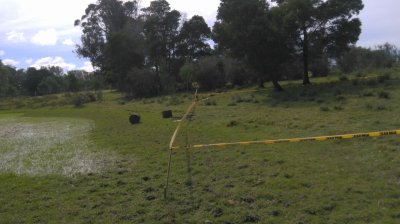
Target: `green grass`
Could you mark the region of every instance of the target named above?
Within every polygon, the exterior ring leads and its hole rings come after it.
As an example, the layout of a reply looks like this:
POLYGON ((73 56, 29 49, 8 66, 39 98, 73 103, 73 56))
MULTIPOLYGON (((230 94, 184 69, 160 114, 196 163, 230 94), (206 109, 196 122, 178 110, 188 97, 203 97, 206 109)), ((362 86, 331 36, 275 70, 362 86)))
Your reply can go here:
MULTIPOLYGON (((4 164, 4 153, 19 153, 25 147, 18 147, 17 140, 3 134, 4 130, 16 130, 21 126, 28 126, 37 130, 54 130, 53 138, 43 137, 41 143, 62 137, 68 124, 74 127, 71 140, 49 146, 44 153, 39 143, 32 144, 44 156, 20 157, 26 168, 37 172, 19 172, 15 165, 5 169, 0 167, 0 223, 252 223, 400 223, 400 141, 398 136, 363 139, 271 145, 238 146, 174 152, 168 202, 163 200, 163 189, 168 159, 168 144, 177 122, 190 104, 192 96, 188 94, 129 101, 115 93, 105 92, 103 102, 88 103, 79 108, 69 105, 64 106, 56 102, 63 101, 63 95, 47 101, 45 107, 31 106, 25 102, 34 101, 36 106, 44 102, 39 99, 16 99, 0 102, 4 106, 0 113, 0 157, 0 163, 4 164), (80 172, 77 165, 71 163, 73 155, 85 155, 102 168, 87 172, 80 172), (133 126, 129 124, 128 118, 131 113, 141 114, 141 124, 133 126), (162 119, 161 112, 168 109, 173 111, 174 119, 162 119), (60 172, 60 167, 67 166, 78 171, 66 175, 60 172), (32 162, 37 157, 49 162, 42 165, 32 162), (79 153, 70 151, 78 147, 79 153)), ((303 87, 297 82, 283 82, 286 92, 274 93, 269 89, 257 92, 228 92, 224 94, 212 94, 211 99, 198 105, 191 122, 185 122, 177 140, 178 145, 240 141, 313 136, 396 129, 400 129, 400 72, 393 69, 389 78, 382 81, 377 77, 366 79, 353 76, 339 82, 339 77, 315 78, 313 86, 303 87), (390 97, 379 97, 383 92, 390 97)), ((32 145, 23 141, 18 143, 32 145)))

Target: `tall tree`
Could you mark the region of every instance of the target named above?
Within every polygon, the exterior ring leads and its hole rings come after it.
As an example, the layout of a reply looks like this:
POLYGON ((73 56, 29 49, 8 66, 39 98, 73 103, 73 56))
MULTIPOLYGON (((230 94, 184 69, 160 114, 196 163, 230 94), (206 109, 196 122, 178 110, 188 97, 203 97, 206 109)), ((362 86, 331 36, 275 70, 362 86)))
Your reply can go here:
POLYGON ((261 88, 265 80, 271 80, 276 90, 281 91, 282 89, 279 82, 282 66, 290 57, 290 43, 287 37, 286 32, 280 24, 276 24, 279 22, 279 13, 271 11, 268 2, 257 0, 249 0, 245 1, 239 0, 222 0, 218 10, 217 21, 214 26, 213 33, 213 38, 218 45, 218 49, 235 57, 244 59, 252 68, 258 72, 258 81, 261 88))
POLYGON ((0 97, 14 96, 18 94, 18 84, 19 84, 16 76, 17 72, 15 68, 7 65, 4 65, 0 59, 0 97))
POLYGON ((179 37, 178 51, 180 55, 187 59, 188 62, 192 62, 193 60, 211 53, 211 49, 210 45, 206 42, 211 38, 211 31, 203 17, 195 15, 188 21, 184 22, 180 32, 179 37))
POLYGON ((309 55, 312 51, 315 55, 322 52, 326 52, 332 55, 337 56, 344 51, 348 49, 350 44, 356 43, 361 32, 361 23, 359 19, 355 17, 363 8, 362 0, 277 0, 279 7, 283 12, 284 20, 284 25, 290 27, 296 31, 294 36, 296 39, 298 47, 302 51, 300 52, 303 62, 303 85, 310 84, 309 73, 309 62, 313 55, 309 55))
POLYGON ((176 39, 178 32, 179 23, 181 15, 178 11, 174 10, 171 11, 169 4, 166 0, 157 0, 151 2, 149 7, 143 9, 141 10, 145 13, 144 18, 144 31, 149 52, 151 62, 156 69, 156 73, 159 74, 160 66, 165 60, 165 65, 169 68, 171 60, 174 54, 175 48, 176 39))
POLYGON ((94 66, 99 68, 108 76, 108 80, 114 84, 120 89, 126 77, 126 73, 132 68, 142 66, 144 62, 144 53, 141 46, 143 45, 142 36, 141 22, 139 18, 137 1, 126 1, 126 2, 115 0, 98 0, 96 4, 90 4, 85 11, 85 13, 80 20, 75 20, 75 26, 81 26, 83 33, 81 37, 81 45, 77 45, 76 52, 81 57, 89 58, 94 66))

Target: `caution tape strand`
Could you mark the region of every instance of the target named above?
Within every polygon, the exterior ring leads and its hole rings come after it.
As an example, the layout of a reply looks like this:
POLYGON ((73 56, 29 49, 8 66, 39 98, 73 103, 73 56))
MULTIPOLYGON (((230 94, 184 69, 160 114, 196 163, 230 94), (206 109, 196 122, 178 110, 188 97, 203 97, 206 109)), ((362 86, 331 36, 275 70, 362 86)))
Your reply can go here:
MULTIPOLYGON (((364 133, 348 134, 338 135, 326 136, 310 137, 302 138, 280 139, 273 140, 251 141, 236 142, 228 143, 201 144, 190 145, 190 148, 200 148, 219 147, 223 147, 239 145, 248 145, 263 144, 268 145, 268 144, 291 143, 297 143, 301 142, 320 141, 335 140, 344 139, 362 138, 371 137, 376 137, 394 135, 400 135, 400 129, 398 130, 387 131, 373 132, 364 133)), ((173 146, 172 149, 180 149, 182 146, 173 146)))

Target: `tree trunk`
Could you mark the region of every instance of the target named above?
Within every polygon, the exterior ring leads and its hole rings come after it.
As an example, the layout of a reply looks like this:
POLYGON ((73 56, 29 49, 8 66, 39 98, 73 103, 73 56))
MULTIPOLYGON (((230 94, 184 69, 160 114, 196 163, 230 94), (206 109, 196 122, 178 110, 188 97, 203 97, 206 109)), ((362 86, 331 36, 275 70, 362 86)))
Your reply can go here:
POLYGON ((274 79, 272 81, 274 88, 275 91, 278 92, 282 92, 284 90, 280 84, 279 84, 278 80, 274 79))
POLYGON ((303 33, 304 37, 303 44, 303 62, 304 64, 303 85, 307 85, 311 84, 308 73, 309 71, 308 67, 309 53, 309 48, 307 28, 304 25, 303 27, 303 33))
POLYGON ((265 88, 264 84, 264 80, 262 78, 258 78, 258 87, 264 89, 265 88))

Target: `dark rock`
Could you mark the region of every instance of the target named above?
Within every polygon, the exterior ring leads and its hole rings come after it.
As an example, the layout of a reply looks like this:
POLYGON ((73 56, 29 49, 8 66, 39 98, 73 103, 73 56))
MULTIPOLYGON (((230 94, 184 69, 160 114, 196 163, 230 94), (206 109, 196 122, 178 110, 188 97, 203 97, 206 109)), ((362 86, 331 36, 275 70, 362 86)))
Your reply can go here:
POLYGON ((140 118, 141 119, 139 115, 137 114, 132 114, 129 118, 129 120, 132 125, 137 124, 141 123, 140 122, 140 118))
POLYGON ((163 111, 162 114, 163 118, 166 118, 164 119, 168 118, 172 118, 173 114, 172 116, 172 111, 170 110, 165 110, 167 111, 163 111))

